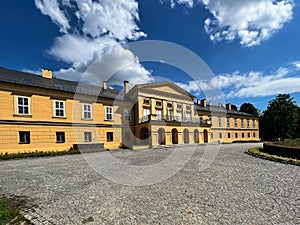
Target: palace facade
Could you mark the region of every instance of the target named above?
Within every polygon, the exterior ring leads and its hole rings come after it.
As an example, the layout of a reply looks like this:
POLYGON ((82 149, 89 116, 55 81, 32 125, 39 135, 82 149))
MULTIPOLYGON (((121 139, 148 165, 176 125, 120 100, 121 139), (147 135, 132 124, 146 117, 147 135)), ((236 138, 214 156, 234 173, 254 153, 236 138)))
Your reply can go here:
POLYGON ((207 103, 205 99, 196 101, 196 97, 171 82, 164 82, 145 84, 139 84, 130 89, 128 82, 124 80, 124 90, 109 89, 104 81, 102 87, 54 78, 50 70, 42 69, 42 76, 23 72, 0 68, 0 153, 4 153, 36 151, 54 151, 67 150, 76 146, 102 146, 106 149, 125 148, 140 149, 160 145, 209 143, 214 142, 255 141, 259 140, 259 129, 258 118, 250 114, 242 113, 232 109, 230 104, 214 106, 207 103))

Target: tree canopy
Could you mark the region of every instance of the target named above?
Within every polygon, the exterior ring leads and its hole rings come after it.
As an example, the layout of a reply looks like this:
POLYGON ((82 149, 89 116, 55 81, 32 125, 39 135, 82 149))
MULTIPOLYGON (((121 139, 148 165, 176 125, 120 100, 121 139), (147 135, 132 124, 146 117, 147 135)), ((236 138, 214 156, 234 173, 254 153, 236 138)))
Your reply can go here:
POLYGON ((250 103, 243 103, 240 108, 240 112, 248 113, 249 114, 256 116, 260 115, 258 114, 258 110, 250 103))
POLYGON ((280 138, 282 140, 289 138, 295 138, 299 129, 299 117, 300 111, 295 102, 289 94, 279 94, 275 99, 270 101, 267 108, 263 113, 260 119, 260 128, 261 135, 264 140, 272 140, 280 138))

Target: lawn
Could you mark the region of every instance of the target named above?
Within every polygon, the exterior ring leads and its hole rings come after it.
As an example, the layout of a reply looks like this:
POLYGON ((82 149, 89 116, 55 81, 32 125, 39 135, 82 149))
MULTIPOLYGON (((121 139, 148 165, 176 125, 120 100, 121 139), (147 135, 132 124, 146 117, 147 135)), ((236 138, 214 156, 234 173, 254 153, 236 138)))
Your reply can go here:
POLYGON ((21 215, 20 215, 19 211, 15 205, 16 204, 14 204, 6 198, 2 197, 0 197, 0 224, 21 225, 19 224, 25 225, 29 225, 29 223, 25 221, 24 217, 21 215))

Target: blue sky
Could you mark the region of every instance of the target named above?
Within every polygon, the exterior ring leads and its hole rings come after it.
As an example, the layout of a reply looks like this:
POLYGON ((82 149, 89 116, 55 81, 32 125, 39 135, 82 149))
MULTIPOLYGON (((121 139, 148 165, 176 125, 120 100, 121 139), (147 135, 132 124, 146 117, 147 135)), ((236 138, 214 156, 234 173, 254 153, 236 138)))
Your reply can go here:
MULTIPOLYGON (((141 40, 160 40, 175 43, 184 47, 198 55, 208 66, 215 76, 210 80, 194 79, 177 68, 161 63, 148 63, 140 62, 133 53, 121 47, 104 65, 110 67, 126 62, 132 62, 132 66, 121 71, 120 79, 111 79, 112 85, 119 85, 121 80, 126 79, 132 84, 142 82, 149 82, 158 81, 157 76, 162 76, 175 82, 198 97, 203 98, 206 92, 217 87, 221 89, 226 102, 230 102, 238 106, 245 102, 250 102, 263 111, 270 100, 274 98, 278 93, 291 93, 299 106, 300 102, 300 33, 298 21, 300 21, 300 6, 296 1, 288 0, 213 0, 100 0, 96 1, 88 0, 37 0, 27 1, 11 0, 1 1, 0 6, 1 43, 0 66, 12 69, 27 71, 40 74, 41 68, 48 68, 53 70, 56 77, 73 80, 80 80, 83 73, 91 63, 107 54, 115 47, 125 43, 141 40)), ((211 101, 217 103, 219 95, 211 101)))

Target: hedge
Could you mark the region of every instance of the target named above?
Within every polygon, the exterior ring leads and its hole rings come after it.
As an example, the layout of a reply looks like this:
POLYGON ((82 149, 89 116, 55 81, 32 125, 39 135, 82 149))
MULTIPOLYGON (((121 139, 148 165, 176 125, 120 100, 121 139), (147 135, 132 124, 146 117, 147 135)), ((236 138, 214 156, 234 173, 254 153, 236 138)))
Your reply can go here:
POLYGON ((262 145, 264 146, 263 149, 261 151, 272 155, 276 155, 284 157, 291 158, 300 159, 300 147, 288 146, 281 145, 277 143, 275 143, 267 142, 262 145))

